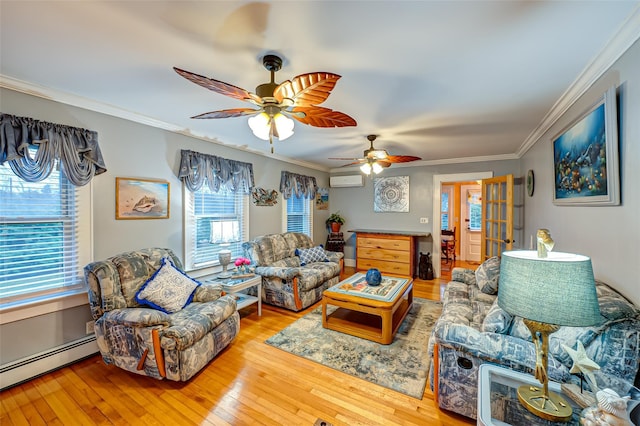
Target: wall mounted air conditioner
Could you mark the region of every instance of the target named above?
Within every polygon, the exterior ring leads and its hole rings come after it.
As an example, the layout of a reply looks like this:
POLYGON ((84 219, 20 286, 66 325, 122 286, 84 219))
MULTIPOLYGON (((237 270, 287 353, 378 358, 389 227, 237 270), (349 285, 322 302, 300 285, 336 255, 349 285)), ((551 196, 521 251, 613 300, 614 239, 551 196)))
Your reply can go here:
POLYGON ((363 179, 363 175, 347 175, 343 176, 330 176, 330 187, 334 188, 341 187, 360 187, 364 185, 363 179))

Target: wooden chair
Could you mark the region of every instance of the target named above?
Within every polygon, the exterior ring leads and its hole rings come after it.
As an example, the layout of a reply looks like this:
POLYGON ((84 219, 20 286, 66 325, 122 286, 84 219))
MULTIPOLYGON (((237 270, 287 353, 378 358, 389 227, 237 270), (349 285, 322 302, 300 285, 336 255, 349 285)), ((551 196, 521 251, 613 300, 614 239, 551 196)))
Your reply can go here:
POLYGON ((456 238, 455 240, 456 232, 456 227, 452 230, 441 230, 441 248, 442 256, 441 260, 444 260, 447 264, 451 261, 455 262, 456 258, 456 238))

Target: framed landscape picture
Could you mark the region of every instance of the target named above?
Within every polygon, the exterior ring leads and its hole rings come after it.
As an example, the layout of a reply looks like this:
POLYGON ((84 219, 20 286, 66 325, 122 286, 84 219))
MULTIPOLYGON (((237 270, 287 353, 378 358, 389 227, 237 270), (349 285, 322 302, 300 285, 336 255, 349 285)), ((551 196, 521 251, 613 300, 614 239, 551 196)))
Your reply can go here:
POLYGON ((151 179, 125 178, 116 177, 116 219, 165 219, 169 218, 170 194, 170 185, 168 181, 151 179))
POLYGON ((585 112, 553 139, 554 182, 553 201, 555 205, 620 205, 620 196, 616 88, 612 87, 600 98, 598 102, 585 112))

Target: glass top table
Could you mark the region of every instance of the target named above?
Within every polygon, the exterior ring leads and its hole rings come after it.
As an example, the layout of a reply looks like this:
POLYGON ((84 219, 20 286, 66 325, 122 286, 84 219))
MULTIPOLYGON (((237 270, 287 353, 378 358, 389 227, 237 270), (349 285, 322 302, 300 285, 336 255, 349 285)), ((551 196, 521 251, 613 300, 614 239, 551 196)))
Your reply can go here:
POLYGON ((483 426, 534 425, 548 426, 565 425, 576 426, 580 425, 580 416, 582 409, 575 402, 562 392, 560 383, 550 381, 548 386, 550 390, 564 397, 573 409, 572 418, 567 422, 555 422, 543 419, 528 411, 518 400, 517 391, 518 387, 525 384, 540 387, 540 383, 532 375, 511 370, 493 364, 482 364, 479 369, 478 392, 478 403, 477 424, 483 426))

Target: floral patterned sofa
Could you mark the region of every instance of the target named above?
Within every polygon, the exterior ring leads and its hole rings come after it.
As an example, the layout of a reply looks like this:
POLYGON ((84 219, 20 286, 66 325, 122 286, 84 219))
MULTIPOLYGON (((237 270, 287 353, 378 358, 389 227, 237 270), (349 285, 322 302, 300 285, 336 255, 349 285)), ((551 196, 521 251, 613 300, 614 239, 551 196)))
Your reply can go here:
MULTIPOLYGON (((498 364, 508 368, 532 374, 536 358, 529 331, 519 317, 512 317, 497 305, 497 289, 499 274, 499 258, 493 258, 488 260, 475 271, 461 268, 453 268, 452 281, 448 283, 443 296, 443 312, 434 327, 429 344, 429 355, 432 359, 430 371, 430 385, 435 394, 440 407, 476 419, 478 373, 480 365, 487 363, 498 364)), ((578 341, 582 342, 588 356, 600 366, 598 377, 600 384, 616 389, 624 388, 638 380, 640 357, 640 310, 605 283, 596 280, 596 286, 603 323, 594 327, 562 327, 550 336, 549 343, 548 372, 550 379, 555 381, 580 383, 576 375, 569 374, 573 361, 563 348, 562 344, 575 349, 578 341)))
POLYGON ((295 311, 299 311, 321 300, 323 291, 329 287, 340 282, 340 273, 343 267, 343 253, 327 251, 320 246, 314 246, 313 242, 309 236, 301 233, 288 232, 277 234, 271 234, 258 237, 243 244, 245 256, 249 258, 255 266, 255 273, 262 276, 262 298, 263 302, 295 311))
POLYGON ((179 259, 169 248, 146 248, 117 255, 85 266, 84 271, 91 311, 94 319, 98 347, 105 362, 135 373, 159 379, 165 378, 176 381, 187 381, 205 366, 236 337, 240 325, 235 298, 222 295, 222 287, 218 285, 204 285, 190 278, 181 271, 182 265, 179 259), (156 282, 158 286, 155 295, 149 295, 149 291, 156 282), (181 286, 185 289, 181 294, 176 289, 181 286))

